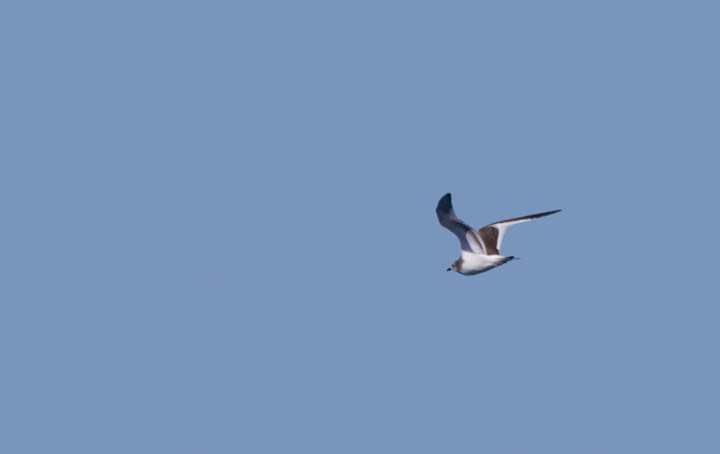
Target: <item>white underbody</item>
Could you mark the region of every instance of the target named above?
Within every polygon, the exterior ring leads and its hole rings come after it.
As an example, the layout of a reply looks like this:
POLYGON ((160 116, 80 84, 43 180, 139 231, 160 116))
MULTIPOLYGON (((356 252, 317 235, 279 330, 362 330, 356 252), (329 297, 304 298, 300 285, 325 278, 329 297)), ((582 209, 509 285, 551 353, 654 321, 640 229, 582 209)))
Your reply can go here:
POLYGON ((457 270, 460 274, 467 275, 476 275, 492 269, 507 262, 509 260, 505 257, 500 255, 490 255, 478 254, 466 251, 461 251, 462 265, 462 270, 457 270))

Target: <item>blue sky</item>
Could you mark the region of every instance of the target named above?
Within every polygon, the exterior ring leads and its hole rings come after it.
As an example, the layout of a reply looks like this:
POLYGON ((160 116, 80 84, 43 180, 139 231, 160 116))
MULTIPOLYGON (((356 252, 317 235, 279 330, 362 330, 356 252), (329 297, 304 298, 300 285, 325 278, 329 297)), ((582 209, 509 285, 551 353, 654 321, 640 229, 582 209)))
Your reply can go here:
POLYGON ((597 2, 593 3, 352 2, 125 2, 121 4, 10 2, 0 7, 0 142, 0 274, 0 360, 3 366, 0 394, 0 435, 6 452, 97 452, 496 453, 717 452, 720 447, 720 347, 717 273, 720 116, 719 7, 711 2, 597 2), (559 214, 508 229, 502 252, 523 259, 471 278, 444 271, 459 255, 458 239, 439 225, 433 209, 444 193, 451 192, 457 215, 475 228, 503 219, 562 208, 559 214))

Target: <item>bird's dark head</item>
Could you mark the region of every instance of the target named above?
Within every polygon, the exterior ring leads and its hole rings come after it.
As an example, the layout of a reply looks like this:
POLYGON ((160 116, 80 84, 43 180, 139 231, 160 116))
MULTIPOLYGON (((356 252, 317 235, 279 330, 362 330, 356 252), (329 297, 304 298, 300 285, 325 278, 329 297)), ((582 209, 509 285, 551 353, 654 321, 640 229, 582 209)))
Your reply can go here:
POLYGON ((450 268, 447 269, 447 271, 455 271, 459 273, 461 272, 462 266, 462 262, 463 262, 462 258, 460 258, 452 264, 450 268))

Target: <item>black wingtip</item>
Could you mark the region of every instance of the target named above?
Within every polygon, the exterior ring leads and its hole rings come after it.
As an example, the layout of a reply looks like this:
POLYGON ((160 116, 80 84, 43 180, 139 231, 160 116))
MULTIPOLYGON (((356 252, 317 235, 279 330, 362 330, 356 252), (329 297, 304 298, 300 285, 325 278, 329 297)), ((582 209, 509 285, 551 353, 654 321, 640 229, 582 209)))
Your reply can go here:
POLYGON ((548 216, 559 212, 563 210, 560 209, 558 210, 540 213, 533 215, 530 217, 537 218, 548 216))
POLYGON ((447 212, 451 210, 452 209, 451 198, 451 194, 447 192, 439 201, 436 210, 438 211, 447 212))

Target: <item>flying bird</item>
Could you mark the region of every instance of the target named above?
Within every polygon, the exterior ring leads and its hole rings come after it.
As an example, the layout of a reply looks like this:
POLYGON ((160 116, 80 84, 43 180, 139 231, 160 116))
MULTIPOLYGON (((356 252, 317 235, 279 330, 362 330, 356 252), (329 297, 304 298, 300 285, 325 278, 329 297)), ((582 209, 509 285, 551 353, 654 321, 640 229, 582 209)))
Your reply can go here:
POLYGON ((436 212, 440 224, 456 235, 461 242, 461 257, 453 263, 446 271, 455 271, 463 275, 476 275, 497 267, 515 259, 515 256, 505 257, 500 254, 500 248, 506 230, 509 226, 557 213, 562 210, 551 211, 502 221, 490 224, 476 231, 456 216, 451 203, 451 194, 449 193, 441 198, 437 205, 436 212))

